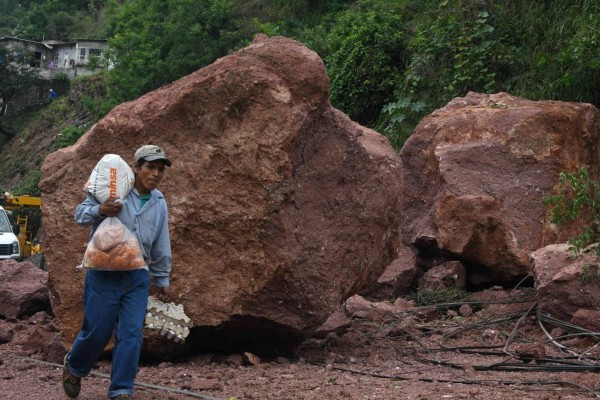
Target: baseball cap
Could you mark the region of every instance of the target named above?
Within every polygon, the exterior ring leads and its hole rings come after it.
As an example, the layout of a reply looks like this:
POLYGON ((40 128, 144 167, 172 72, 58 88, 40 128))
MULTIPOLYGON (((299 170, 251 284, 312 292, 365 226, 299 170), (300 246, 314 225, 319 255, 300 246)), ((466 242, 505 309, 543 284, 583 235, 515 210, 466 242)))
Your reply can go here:
POLYGON ((168 159, 164 151, 159 146, 153 145, 144 145, 135 152, 134 159, 136 163, 141 159, 148 161, 163 160, 167 166, 171 167, 171 160, 168 159))

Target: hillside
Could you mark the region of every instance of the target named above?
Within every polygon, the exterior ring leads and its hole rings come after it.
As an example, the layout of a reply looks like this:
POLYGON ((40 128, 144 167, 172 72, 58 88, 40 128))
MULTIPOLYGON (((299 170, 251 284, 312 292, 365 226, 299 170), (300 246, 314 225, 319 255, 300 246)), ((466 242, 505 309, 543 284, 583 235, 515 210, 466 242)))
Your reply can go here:
POLYGON ((5 117, 3 124, 16 134, 11 138, 2 137, 0 144, 0 190, 5 191, 10 191, 16 194, 39 195, 38 185, 41 166, 46 155, 62 147, 72 144, 96 122, 98 113, 94 106, 100 103, 105 96, 102 75, 73 81, 70 91, 51 103, 46 104, 37 109, 12 117, 5 117))

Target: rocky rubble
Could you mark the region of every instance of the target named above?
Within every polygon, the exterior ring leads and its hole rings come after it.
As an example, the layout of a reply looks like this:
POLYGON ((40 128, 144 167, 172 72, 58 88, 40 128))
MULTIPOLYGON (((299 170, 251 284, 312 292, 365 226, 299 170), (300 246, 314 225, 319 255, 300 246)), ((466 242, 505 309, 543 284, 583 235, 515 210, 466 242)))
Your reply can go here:
MULTIPOLYGON (((600 382, 596 374, 582 372, 594 371, 599 356, 597 340, 588 334, 568 328, 555 328, 545 325, 562 349, 558 349, 540 329, 534 312, 535 298, 531 288, 493 288, 469 294, 470 304, 418 306, 402 297, 393 302, 371 302, 359 296, 353 296, 329 318, 319 335, 304 341, 287 357, 268 357, 263 354, 241 353, 189 353, 184 357, 158 362, 143 357, 136 381, 136 398, 148 400, 178 400, 197 398, 217 400, 236 399, 358 399, 437 398, 441 392, 449 398, 492 400, 501 397, 526 399, 571 400, 598 397, 600 382), (582 355, 581 361, 560 351, 582 355)), ((0 390, 4 399, 64 400, 60 381, 62 357, 66 350, 62 346, 58 326, 49 309, 16 318, 0 319, 0 390)), ((83 380, 81 399, 105 398, 111 366, 107 354, 98 361, 91 375, 83 380)), ((23 268, 36 268, 24 262, 23 268)))

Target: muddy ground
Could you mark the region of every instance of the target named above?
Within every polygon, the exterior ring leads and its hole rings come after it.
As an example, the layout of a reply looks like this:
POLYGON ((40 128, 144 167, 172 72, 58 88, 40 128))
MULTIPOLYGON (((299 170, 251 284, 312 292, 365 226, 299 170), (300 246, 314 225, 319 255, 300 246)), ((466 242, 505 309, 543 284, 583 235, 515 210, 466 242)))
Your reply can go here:
MULTIPOLYGON (((271 359, 263 356, 259 361, 237 354, 196 354, 168 362, 142 362, 137 378, 136 399, 279 399, 479 399, 486 400, 506 398, 535 399, 580 399, 600 397, 599 334, 580 331, 578 327, 549 320, 537 314, 534 299, 512 298, 511 304, 448 304, 413 309, 383 321, 355 319, 345 334, 330 334, 326 338, 308 340, 298 347, 292 357, 271 359)), ((0 346, 0 391, 3 399, 53 400, 66 398, 62 391, 60 364, 49 355, 52 339, 38 340, 45 335, 59 336, 52 317, 38 315, 25 320, 2 321, 14 332, 13 340, 0 346)), ((101 359, 90 377, 84 379, 80 399, 106 399, 110 359, 101 359)))

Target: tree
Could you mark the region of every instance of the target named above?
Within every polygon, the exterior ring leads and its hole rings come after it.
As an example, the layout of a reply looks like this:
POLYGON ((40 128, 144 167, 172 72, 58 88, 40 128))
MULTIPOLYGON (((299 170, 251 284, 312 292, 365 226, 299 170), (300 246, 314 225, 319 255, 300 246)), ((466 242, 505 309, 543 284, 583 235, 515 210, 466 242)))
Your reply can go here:
POLYGON ((329 35, 328 42, 330 52, 325 61, 331 81, 331 99, 332 103, 358 122, 371 127, 377 121, 382 107, 391 96, 403 73, 408 56, 405 43, 402 19, 397 15, 385 12, 370 1, 363 1, 358 11, 351 10, 341 16, 338 23, 329 35))
MULTIPOLYGON (((0 96, 2 99, 0 106, 0 117, 4 116, 9 104, 16 96, 24 94, 35 84, 38 78, 38 74, 36 70, 29 65, 30 58, 27 52, 21 46, 11 46, 5 45, 0 47, 0 96)), ((0 127, 0 132, 6 135, 12 136, 8 131, 0 127)))
POLYGON ((405 71, 396 88, 395 100, 387 102, 383 109, 387 117, 378 128, 387 135, 397 148, 401 147, 421 118, 456 97, 465 95, 470 91, 489 93, 510 90, 513 77, 520 67, 516 37, 521 32, 511 24, 517 18, 510 2, 498 4, 489 1, 473 2, 465 2, 458 0, 450 0, 423 11, 415 23, 416 27, 408 42, 409 61, 405 71))
POLYGON ((232 17, 229 0, 134 0, 125 2, 114 1, 110 3, 112 37, 109 41, 113 54, 114 67, 109 74, 110 93, 121 101, 130 100, 190 73, 212 62, 240 44, 243 36, 232 17))
POLYGON ((49 15, 47 18, 47 24, 46 29, 47 37, 52 38, 57 40, 61 40, 65 41, 71 39, 72 31, 75 23, 74 19, 70 13, 64 11, 60 11, 49 15))
POLYGON ((27 15, 27 11, 21 2, 16 2, 13 0, 0 0, 0 35, 7 35, 17 37, 24 37, 30 34, 32 30, 32 26, 28 22, 27 15))

